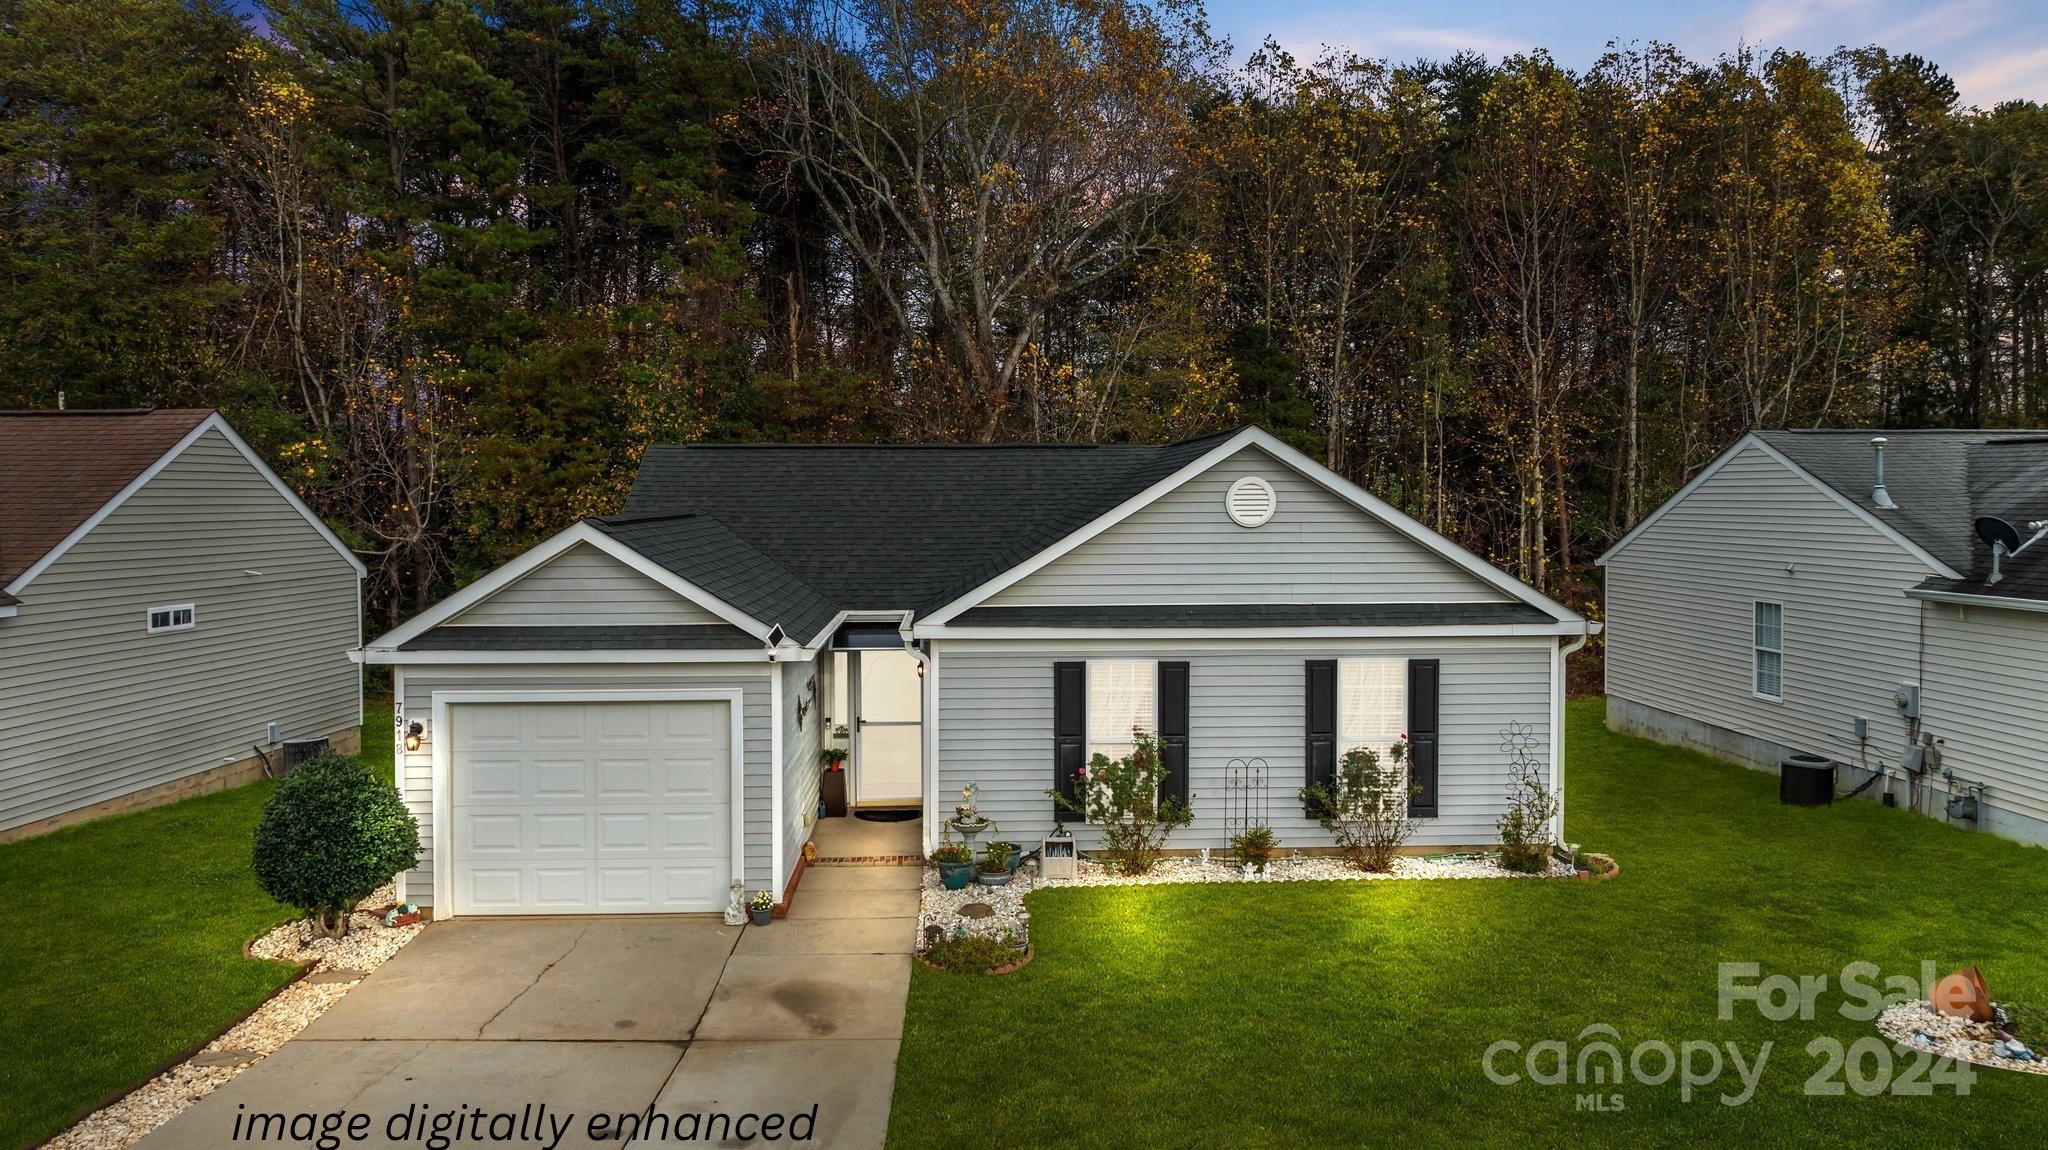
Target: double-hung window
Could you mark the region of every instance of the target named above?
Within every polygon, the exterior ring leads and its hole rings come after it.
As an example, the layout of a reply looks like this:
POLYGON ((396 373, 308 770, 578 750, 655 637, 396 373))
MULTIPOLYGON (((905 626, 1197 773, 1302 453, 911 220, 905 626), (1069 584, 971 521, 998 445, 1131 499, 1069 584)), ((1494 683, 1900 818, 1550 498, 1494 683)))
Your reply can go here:
POLYGON ((1097 753, 1116 761, 1133 753, 1135 732, 1158 733, 1157 664, 1152 661, 1090 661, 1087 665, 1087 738, 1082 762, 1090 762, 1097 753))
POLYGON ((1348 751, 1365 746, 1378 752, 1382 766, 1391 766, 1391 746, 1407 732, 1407 659, 1343 659, 1338 664, 1338 721, 1336 759, 1340 764, 1348 751))
POLYGON ((1757 697, 1777 701, 1783 699, 1784 622, 1783 605, 1777 602, 1755 601, 1753 605, 1753 692, 1757 697))

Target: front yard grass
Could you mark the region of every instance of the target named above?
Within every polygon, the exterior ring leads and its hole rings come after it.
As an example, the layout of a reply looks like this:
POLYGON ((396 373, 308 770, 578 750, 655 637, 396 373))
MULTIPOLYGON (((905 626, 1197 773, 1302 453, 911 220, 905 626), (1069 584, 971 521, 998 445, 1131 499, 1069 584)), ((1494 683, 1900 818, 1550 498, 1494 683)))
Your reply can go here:
POLYGON ((1996 997, 2048 1006, 2048 854, 1861 801, 1816 809, 1779 807, 1772 776, 1605 731, 1600 699, 1570 705, 1567 837, 1617 857, 1624 872, 1611 882, 1508 880, 1149 887, 1043 891, 1031 897, 1036 961, 1007 977, 949 975, 916 966, 896 1079, 890 1146, 1014 1145, 1251 1146, 1670 1144, 1829 1145, 2033 1144, 2048 1119, 2048 1078, 1980 1070, 1968 1096, 1808 1096, 1802 1087, 1822 1064, 1807 1043, 1830 1036, 1846 1045, 1876 1031, 1838 1014, 1842 966, 1861 959, 1902 975, 1979 963, 1996 997), (1683 1102, 1679 1085, 1494 1085, 1481 1070, 1489 1043, 1562 1040, 1576 1060, 1585 1027, 1604 1023, 1618 1031, 1624 1052, 1645 1041, 1737 1043, 1748 1060, 1773 1043, 1755 1098, 1737 1107, 1716 1100, 1740 1089, 1733 1072, 1683 1102), (1717 963, 1760 962, 1764 974, 1827 975, 1813 1020, 1767 1021, 1745 1003, 1730 1021, 1717 1020, 1717 963), (1578 1094, 1620 1095, 1620 1111, 1580 1109, 1578 1094))
MULTIPOLYGON (((0 1148, 25 1145, 52 1136, 107 1095, 138 1085, 164 1063, 252 1010, 292 976, 294 967, 245 958, 243 943, 294 916, 260 889, 250 871, 251 836, 273 784, 266 781, 111 818, 0 847, 0 1065, 0 1148)), ((388 709, 366 708, 366 765, 388 778, 391 767, 388 709)))

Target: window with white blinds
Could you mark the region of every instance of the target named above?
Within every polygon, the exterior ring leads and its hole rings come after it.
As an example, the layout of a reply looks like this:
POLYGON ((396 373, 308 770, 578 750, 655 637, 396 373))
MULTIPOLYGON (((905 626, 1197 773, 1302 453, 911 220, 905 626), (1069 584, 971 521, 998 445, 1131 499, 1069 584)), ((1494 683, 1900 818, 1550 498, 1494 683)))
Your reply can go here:
POLYGON ((1099 752, 1114 761, 1132 753, 1134 731, 1157 732, 1157 683, 1156 664, 1151 661, 1091 661, 1088 665, 1087 738, 1083 761, 1090 761, 1099 752))
POLYGON ((1359 746, 1370 747, 1380 754, 1382 764, 1389 764, 1392 745, 1406 733, 1407 659, 1348 659, 1338 662, 1338 724, 1336 754, 1339 763, 1347 752, 1359 746))

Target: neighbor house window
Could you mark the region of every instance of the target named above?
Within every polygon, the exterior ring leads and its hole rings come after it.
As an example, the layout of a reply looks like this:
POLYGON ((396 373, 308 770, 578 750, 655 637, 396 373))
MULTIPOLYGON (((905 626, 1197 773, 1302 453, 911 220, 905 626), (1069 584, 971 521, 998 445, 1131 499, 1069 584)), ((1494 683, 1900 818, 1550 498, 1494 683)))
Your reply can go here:
POLYGON ((1088 665, 1087 742, 1083 758, 1088 762, 1098 753, 1114 760, 1130 755, 1134 746, 1134 731, 1152 733, 1157 731, 1157 665, 1150 661, 1113 662, 1092 660, 1088 665))
POLYGON ((1382 764, 1389 764, 1392 745, 1406 732, 1406 703, 1407 663, 1406 659, 1345 659, 1338 664, 1338 726, 1335 752, 1339 762, 1353 748, 1368 747, 1379 753, 1382 764))
POLYGON ((1753 611, 1753 690, 1758 697, 1776 700, 1783 698, 1783 605, 1775 602, 1755 601, 1753 611))
POLYGON ((190 629, 195 626, 195 610, 192 604, 151 607, 147 614, 147 631, 152 634, 160 632, 190 629))

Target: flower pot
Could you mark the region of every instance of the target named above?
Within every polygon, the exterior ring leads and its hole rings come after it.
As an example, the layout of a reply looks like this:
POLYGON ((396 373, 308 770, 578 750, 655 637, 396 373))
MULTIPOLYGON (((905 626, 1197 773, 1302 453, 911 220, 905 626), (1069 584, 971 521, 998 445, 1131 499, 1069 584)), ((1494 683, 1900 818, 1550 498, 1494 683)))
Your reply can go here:
MULTIPOLYGON (((1014 843, 1007 843, 1010 848, 1008 867, 1008 873, 1014 875, 1021 865, 1023 852, 1020 846, 1014 843)), ((990 842, 989 847, 996 846, 1000 840, 990 842)))
POLYGON ((765 908, 749 908, 750 919, 753 925, 760 926, 766 926, 771 923, 773 916, 773 906, 765 908))
POLYGON ((977 880, 981 885, 991 887, 1003 886, 1009 884, 1012 878, 1012 873, 1006 870, 998 872, 978 872, 976 876, 977 880))
POLYGON ((959 863, 942 863, 938 864, 942 886, 948 890, 960 890, 969 884, 974 872, 974 865, 971 861, 959 863))

